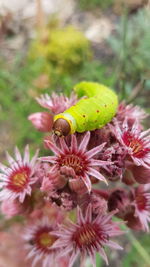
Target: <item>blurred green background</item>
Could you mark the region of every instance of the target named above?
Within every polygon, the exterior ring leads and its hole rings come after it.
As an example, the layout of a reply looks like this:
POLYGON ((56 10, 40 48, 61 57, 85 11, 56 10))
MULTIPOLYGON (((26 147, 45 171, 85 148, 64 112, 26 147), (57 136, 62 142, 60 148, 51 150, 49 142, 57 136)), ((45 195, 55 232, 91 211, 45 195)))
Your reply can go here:
MULTIPOLYGON (((82 80, 96 81, 114 88, 118 93, 120 100, 124 99, 129 103, 138 104, 145 108, 147 112, 150 112, 149 101, 150 103, 150 9, 147 1, 133 0, 108 0, 104 1, 98 0, 84 0, 72 1, 72 7, 71 12, 63 17, 63 10, 45 16, 41 1, 37 0, 37 6, 32 23, 30 18, 21 19, 20 17, 16 20, 16 14, 9 12, 0 15, 0 123, 1 127, 0 136, 0 159, 4 160, 5 150, 13 151, 13 147, 17 144, 22 151, 26 143, 30 144, 32 154, 38 146, 41 148, 41 154, 44 153, 42 146, 43 134, 35 130, 27 119, 30 114, 36 112, 44 110, 36 103, 34 98, 44 93, 58 92, 62 92, 69 96, 72 90, 74 84, 82 80)), ((139 245, 137 240, 125 238, 121 239, 124 247, 124 251, 120 253, 114 251, 110 256, 110 266, 123 267, 135 266, 140 267, 146 267, 150 266, 149 260, 150 244, 149 235, 136 235, 136 239, 140 239, 139 245), (140 242, 143 249, 141 251, 140 242)), ((97 255, 97 267, 106 266, 97 255)), ((150 126, 147 119, 147 126, 150 126)))

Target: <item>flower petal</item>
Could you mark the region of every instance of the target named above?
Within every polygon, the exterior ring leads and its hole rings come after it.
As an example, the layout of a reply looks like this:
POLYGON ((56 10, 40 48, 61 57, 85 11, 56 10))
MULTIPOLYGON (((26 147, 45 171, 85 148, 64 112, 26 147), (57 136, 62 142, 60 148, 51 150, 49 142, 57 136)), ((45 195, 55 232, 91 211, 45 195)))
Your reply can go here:
POLYGON ((88 168, 88 171, 87 171, 89 175, 90 175, 97 178, 98 179, 102 181, 104 181, 108 186, 108 183, 104 176, 98 172, 98 171, 93 168, 88 168))
POLYGON ((85 184, 90 194, 92 188, 91 181, 88 175, 85 174, 85 176, 80 178, 82 179, 82 180, 85 184))
POLYGON ((104 143, 92 149, 85 153, 86 155, 89 159, 95 155, 96 154, 100 152, 101 152, 104 147, 106 143, 104 143))
POLYGON ((88 131, 84 136, 82 141, 81 142, 79 146, 79 151, 85 152, 86 150, 86 148, 88 144, 90 137, 90 132, 88 131))

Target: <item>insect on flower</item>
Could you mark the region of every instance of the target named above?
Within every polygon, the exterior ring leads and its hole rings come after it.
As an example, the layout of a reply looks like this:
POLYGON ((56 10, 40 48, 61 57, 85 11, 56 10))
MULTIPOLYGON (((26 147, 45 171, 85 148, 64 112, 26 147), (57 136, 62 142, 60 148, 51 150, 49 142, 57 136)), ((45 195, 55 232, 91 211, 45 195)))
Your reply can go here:
POLYGON ((59 136, 67 136, 68 134, 72 134, 76 132, 80 132, 81 133, 87 131, 101 128, 109 122, 114 116, 116 114, 118 103, 117 95, 112 90, 105 86, 101 84, 92 82, 81 82, 73 88, 79 97, 87 96, 81 99, 74 105, 68 109, 64 112, 59 114, 54 117, 54 133, 59 136))

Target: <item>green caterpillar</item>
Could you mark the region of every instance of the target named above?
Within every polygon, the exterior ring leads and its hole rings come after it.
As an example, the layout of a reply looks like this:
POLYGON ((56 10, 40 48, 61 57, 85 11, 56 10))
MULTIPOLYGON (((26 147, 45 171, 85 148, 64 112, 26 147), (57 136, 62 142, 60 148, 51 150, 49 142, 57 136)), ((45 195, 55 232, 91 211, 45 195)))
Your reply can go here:
POLYGON ((81 82, 74 87, 75 92, 77 93, 78 97, 86 96, 80 100, 74 105, 62 113, 59 114, 54 117, 54 124, 53 128, 56 135, 61 136, 66 136, 73 133, 77 132, 81 133, 89 130, 89 131, 101 128, 109 122, 113 118, 116 113, 118 105, 118 99, 116 94, 112 90, 105 86, 101 84, 93 82, 81 82))

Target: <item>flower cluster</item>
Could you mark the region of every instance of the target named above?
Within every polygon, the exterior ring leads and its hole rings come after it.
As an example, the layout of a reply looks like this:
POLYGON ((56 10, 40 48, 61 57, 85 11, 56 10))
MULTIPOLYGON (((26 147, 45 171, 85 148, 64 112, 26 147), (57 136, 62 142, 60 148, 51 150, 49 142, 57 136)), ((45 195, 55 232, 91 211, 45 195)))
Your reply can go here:
MULTIPOLYGON (((15 147, 15 160, 6 152, 9 167, 0 163, 0 170, 1 190, 0 194, 1 206, 1 211, 4 215, 6 220, 20 215, 24 223, 19 225, 21 250, 23 251, 29 266, 58 267, 71 267, 79 256, 82 264, 88 255, 93 266, 96 266, 94 254, 99 253, 104 260, 108 264, 105 248, 122 249, 113 239, 113 237, 123 234, 119 224, 126 223, 127 227, 140 231, 149 231, 150 213, 150 129, 144 131, 142 123, 147 115, 139 106, 127 105, 123 102, 119 106, 117 113, 113 120, 103 128, 81 134, 77 133, 63 138, 57 137, 52 134, 44 137, 44 146, 47 150, 46 156, 38 157, 38 150, 30 160, 29 146, 25 146, 24 157, 15 147)), ((61 95, 52 94, 52 96, 46 95, 37 98, 37 102, 49 111, 31 114, 28 118, 38 131, 47 132, 52 130, 53 122, 53 116, 65 110, 76 103, 78 97, 72 93, 71 98, 61 95)))

